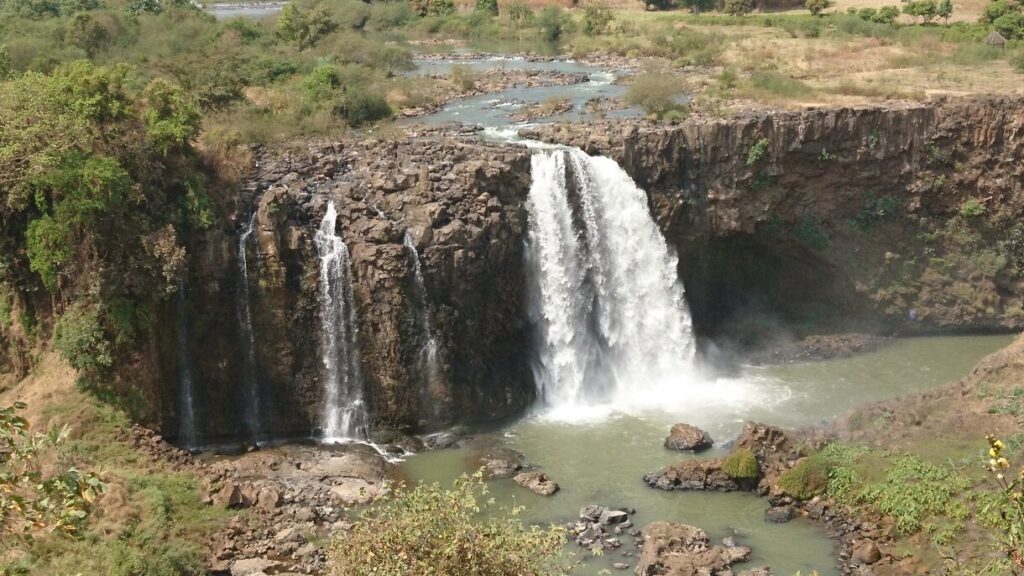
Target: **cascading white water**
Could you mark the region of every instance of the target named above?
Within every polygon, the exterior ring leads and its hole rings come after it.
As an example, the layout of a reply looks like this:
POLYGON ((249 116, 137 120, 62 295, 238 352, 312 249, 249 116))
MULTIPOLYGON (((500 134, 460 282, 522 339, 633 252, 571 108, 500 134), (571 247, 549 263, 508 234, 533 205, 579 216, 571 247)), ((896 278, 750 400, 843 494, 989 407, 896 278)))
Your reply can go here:
POLYGON ((256 344, 252 321, 247 261, 247 245, 256 225, 256 212, 254 211, 246 225, 240 232, 238 244, 239 280, 239 298, 237 306, 239 325, 242 337, 243 361, 244 412, 243 417, 251 438, 253 442, 260 442, 262 433, 261 406, 256 361, 256 344))
POLYGON ((188 320, 186 313, 186 290, 184 280, 179 287, 177 307, 177 345, 179 380, 179 444, 188 449, 194 449, 198 447, 198 434, 196 429, 195 404, 193 385, 193 372, 192 368, 188 320))
POLYGON ((533 315, 540 333, 535 373, 539 395, 545 404, 558 408, 613 402, 617 405, 655 404, 666 394, 681 392, 692 379, 694 350, 690 318, 677 272, 678 260, 667 245, 649 211, 646 195, 612 159, 589 156, 577 149, 540 150, 532 157, 532 182, 527 205, 529 217, 528 263, 534 286, 533 315))
POLYGON ((422 333, 423 343, 420 353, 420 369, 427 386, 439 383, 443 377, 438 356, 438 343, 434 333, 432 318, 419 255, 411 234, 407 230, 404 236, 404 245, 410 255, 412 261, 414 274, 414 297, 418 315, 418 326, 422 333))
POLYGON ((321 356, 324 367, 324 388, 323 435, 327 440, 365 439, 368 418, 363 393, 363 384, 356 343, 356 322, 351 281, 351 262, 348 248, 336 232, 337 213, 333 202, 329 202, 326 213, 315 236, 315 241, 320 261, 321 356))

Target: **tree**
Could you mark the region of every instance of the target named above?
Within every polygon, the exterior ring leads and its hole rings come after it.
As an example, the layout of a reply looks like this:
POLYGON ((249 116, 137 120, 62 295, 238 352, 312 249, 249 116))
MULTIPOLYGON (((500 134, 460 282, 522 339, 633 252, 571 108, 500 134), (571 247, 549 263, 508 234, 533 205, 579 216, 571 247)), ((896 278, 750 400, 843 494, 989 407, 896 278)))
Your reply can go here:
POLYGON ((0 550, 14 548, 42 534, 53 533, 65 536, 74 536, 80 533, 88 517, 94 500, 105 491, 105 486, 96 474, 80 472, 72 467, 43 472, 53 466, 45 466, 43 461, 51 451, 65 440, 69 432, 67 428, 52 428, 45 434, 29 432, 29 422, 17 413, 27 407, 21 402, 0 409, 0 550))
POLYGON ((319 5, 305 7, 295 2, 291 2, 285 6, 277 23, 277 35, 284 40, 295 42, 298 48, 302 50, 312 47, 324 36, 336 30, 338 25, 324 7, 319 5))
POLYGON ((735 16, 750 14, 753 10, 753 0, 725 0, 724 7, 725 12, 731 15, 737 15, 735 16))
POLYGON ((458 479, 451 490, 442 489, 438 484, 424 485, 380 500, 366 510, 352 529, 331 544, 328 554, 328 575, 333 576, 353 576, 430 574, 436 576, 557 576, 567 574, 568 570, 560 564, 560 555, 565 539, 563 529, 553 526, 547 529, 524 526, 518 517, 519 509, 492 510, 485 517, 479 513, 492 506, 481 472, 458 479))
POLYGON ((614 19, 614 15, 608 7, 601 5, 590 5, 586 7, 583 22, 583 31, 587 36, 601 35, 607 33, 610 25, 614 19))
POLYGON ((1009 39, 1015 39, 1024 38, 1024 13, 1020 12, 1009 12, 1000 16, 993 22, 993 26, 1000 34, 1009 39))
POLYGON ((921 18, 923 23, 928 23, 937 16, 938 8, 935 0, 912 0, 904 6, 903 12, 908 15, 921 18))
POLYGON ((940 0, 937 6, 936 15, 944 20, 944 23, 948 24, 949 19, 952 15, 954 9, 953 5, 952 0, 940 0))
POLYGON ((499 14, 499 9, 497 0, 476 0, 475 11, 496 16, 499 14))
POLYGON ((892 24, 896 21, 900 14, 900 9, 896 6, 883 6, 872 16, 871 21, 883 24, 892 24))
POLYGON ((806 7, 812 15, 818 16, 824 13, 824 11, 833 5, 831 0, 806 0, 806 7))

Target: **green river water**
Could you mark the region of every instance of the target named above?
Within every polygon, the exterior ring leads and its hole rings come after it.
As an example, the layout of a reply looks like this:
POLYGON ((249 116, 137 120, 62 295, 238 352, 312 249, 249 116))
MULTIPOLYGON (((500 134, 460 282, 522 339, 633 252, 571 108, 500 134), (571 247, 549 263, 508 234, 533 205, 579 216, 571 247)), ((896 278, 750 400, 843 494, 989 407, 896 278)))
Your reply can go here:
MULTIPOLYGON (((956 336, 901 339, 878 351, 851 358, 768 367, 743 367, 730 376, 710 377, 676 400, 667 397, 661 409, 646 408, 623 413, 607 408, 566 415, 533 414, 501 431, 507 444, 525 454, 527 462, 543 469, 562 486, 560 492, 549 498, 539 497, 505 479, 490 482, 492 494, 500 504, 519 504, 525 507, 524 520, 539 523, 574 521, 581 506, 588 504, 635 507, 634 523, 639 527, 658 519, 702 527, 715 541, 730 536, 754 549, 750 561, 735 568, 770 566, 777 576, 816 571, 822 576, 836 575, 834 545, 820 526, 799 518, 783 525, 768 524, 762 519, 767 502, 749 494, 666 492, 649 488, 641 481, 644 474, 686 457, 661 447, 670 425, 684 421, 705 428, 720 445, 734 438, 746 420, 755 420, 785 427, 798 427, 830 419, 858 404, 930 388, 965 376, 980 358, 1009 344, 1010 336, 956 336)), ((447 483, 472 467, 470 454, 460 448, 413 455, 402 467, 412 479, 447 483)), ((594 558, 571 545, 583 563, 575 574, 596 575, 616 561, 634 562, 620 553, 633 548, 626 537, 622 549, 594 558)), ((723 455, 726 451, 717 447, 701 456, 723 455)))

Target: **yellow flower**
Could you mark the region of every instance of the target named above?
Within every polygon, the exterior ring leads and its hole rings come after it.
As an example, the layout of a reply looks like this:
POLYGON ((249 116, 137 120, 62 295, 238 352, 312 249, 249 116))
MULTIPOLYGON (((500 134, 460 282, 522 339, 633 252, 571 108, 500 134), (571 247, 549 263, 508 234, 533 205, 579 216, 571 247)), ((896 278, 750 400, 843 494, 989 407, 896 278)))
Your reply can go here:
POLYGON ((1016 492, 1011 494, 1011 500, 1015 501, 1019 501, 1021 499, 1022 495, 1020 492, 1016 492))
POLYGON ((1004 479, 1004 475, 1002 473, 998 473, 997 475, 997 479, 999 480, 1003 480, 1004 479))
POLYGON ((993 469, 997 468, 998 464, 997 460, 995 458, 991 458, 989 462, 989 469, 993 469))
POLYGON ((999 452, 996 448, 992 447, 988 452, 989 456, 994 459, 995 458, 999 457, 999 452))
POLYGON ((1004 444, 999 440, 995 440, 995 442, 991 445, 998 450, 1000 450, 1004 448, 1004 444))
POLYGON ((1004 469, 1009 468, 1009 463, 1006 458, 998 458, 997 463, 999 467, 999 468, 1004 469))

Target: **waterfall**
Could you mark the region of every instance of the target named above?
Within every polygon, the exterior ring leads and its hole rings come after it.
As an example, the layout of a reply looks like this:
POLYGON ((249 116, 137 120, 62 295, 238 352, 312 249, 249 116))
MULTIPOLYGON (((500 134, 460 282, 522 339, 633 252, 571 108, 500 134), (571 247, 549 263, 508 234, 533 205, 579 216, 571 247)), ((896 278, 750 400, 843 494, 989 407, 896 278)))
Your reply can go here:
POLYGON ((425 388, 442 383, 443 376, 438 357, 438 344, 434 332, 432 318, 419 255, 411 234, 406 230, 404 237, 404 245, 410 256, 413 266, 414 294, 414 304, 418 312, 417 317, 417 323, 423 339, 423 345, 420 351, 420 370, 424 380, 425 388))
POLYGON ((534 370, 540 399, 549 406, 562 408, 610 402, 618 404, 658 403, 663 396, 684 390, 691 377, 694 351, 689 314, 677 274, 678 259, 670 249, 649 212, 646 195, 615 162, 607 158, 589 156, 577 149, 540 150, 532 157, 532 182, 527 203, 528 216, 527 263, 533 286, 532 315, 538 330, 538 347, 534 370))
POLYGON ((252 321, 247 263, 247 244, 255 228, 256 222, 256 211, 254 210, 245 227, 241 231, 238 242, 239 281, 240 285, 237 313, 242 338, 243 362, 243 417, 252 441, 259 442, 261 434, 261 407, 257 369, 255 336, 252 321))
POLYGON ((177 344, 179 383, 179 420, 178 443, 187 449, 194 449, 198 447, 198 436, 196 428, 194 390, 193 392, 193 374, 189 341, 189 329, 186 308, 187 300, 186 285, 184 279, 179 286, 176 314, 177 318, 177 344))
POLYGON ((363 384, 356 343, 357 330, 351 281, 351 261, 347 246, 335 232, 337 215, 333 201, 329 202, 326 213, 315 236, 315 242, 320 262, 321 357, 325 370, 323 383, 324 391, 323 435, 327 439, 361 439, 365 436, 368 419, 363 393, 363 384))

